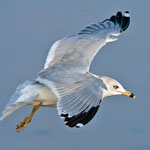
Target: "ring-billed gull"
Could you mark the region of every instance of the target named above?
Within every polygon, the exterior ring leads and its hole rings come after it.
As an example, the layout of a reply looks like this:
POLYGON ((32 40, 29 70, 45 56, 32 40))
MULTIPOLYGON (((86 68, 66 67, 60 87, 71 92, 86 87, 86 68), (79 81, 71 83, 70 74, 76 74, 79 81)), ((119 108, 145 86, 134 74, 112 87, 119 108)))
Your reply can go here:
POLYGON ((117 95, 125 95, 130 97, 135 98, 134 94, 130 92, 125 90, 121 84, 117 81, 111 78, 103 76, 98 76, 89 72, 90 65, 93 59, 97 53, 106 43, 110 42, 115 41, 120 34, 128 28, 130 20, 130 16, 128 11, 126 11, 123 16, 121 12, 120 12, 106 20, 94 24, 90 24, 79 32, 79 33, 72 36, 68 36, 60 40, 55 42, 52 46, 47 57, 46 62, 44 68, 38 75, 37 79, 33 81, 27 81, 21 85, 17 87, 16 91, 6 106, 5 110, 4 110, 0 119, 0 121, 16 110, 26 105, 35 105, 30 115, 22 121, 18 123, 17 128, 18 133, 23 130, 31 120, 33 116, 36 111, 40 106, 55 107, 57 106, 58 113, 64 120, 66 125, 70 127, 80 127, 88 123, 95 115, 97 111, 102 100, 106 97, 117 95))

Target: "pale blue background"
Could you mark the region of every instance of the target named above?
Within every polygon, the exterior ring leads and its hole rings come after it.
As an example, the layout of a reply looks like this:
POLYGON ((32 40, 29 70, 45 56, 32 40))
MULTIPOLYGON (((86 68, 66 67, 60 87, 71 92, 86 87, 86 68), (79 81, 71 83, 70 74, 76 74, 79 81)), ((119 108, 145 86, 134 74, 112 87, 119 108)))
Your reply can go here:
POLYGON ((32 106, 26 107, 16 112, 0 123, 0 149, 3 150, 59 150, 57 149, 66 150, 92 150, 150 150, 150 100, 149 95, 150 91, 149 87, 150 79, 150 38, 149 34, 150 20, 150 2, 147 0, 142 1, 138 0, 50 0, 0 0, 0 111, 2 111, 17 85, 27 80, 35 78, 37 73, 43 68, 46 56, 51 45, 55 41, 67 35, 77 33, 81 28, 90 23, 104 20, 114 14, 119 10, 124 11, 129 10, 131 14, 131 23, 129 29, 119 37, 118 41, 107 45, 98 53, 91 66, 91 71, 96 74, 105 75, 117 79, 123 84, 126 89, 135 93, 137 98, 133 99, 123 96, 112 97, 104 100, 95 118, 86 127, 79 129, 72 129, 65 127, 63 122, 57 114, 56 108, 40 108, 34 117, 30 125, 22 132, 18 134, 15 130, 16 124, 27 116, 32 111, 32 106))

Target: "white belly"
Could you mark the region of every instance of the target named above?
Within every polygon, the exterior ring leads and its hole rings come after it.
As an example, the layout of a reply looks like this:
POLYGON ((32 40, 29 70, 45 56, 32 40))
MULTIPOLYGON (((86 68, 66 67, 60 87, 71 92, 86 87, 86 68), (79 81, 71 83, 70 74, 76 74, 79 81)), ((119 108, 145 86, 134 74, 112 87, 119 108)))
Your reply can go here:
POLYGON ((34 100, 33 101, 34 106, 35 105, 40 102, 42 102, 42 106, 52 107, 56 107, 57 101, 58 99, 57 98, 51 91, 47 86, 40 84, 37 85, 40 87, 38 91, 38 95, 40 95, 34 100))

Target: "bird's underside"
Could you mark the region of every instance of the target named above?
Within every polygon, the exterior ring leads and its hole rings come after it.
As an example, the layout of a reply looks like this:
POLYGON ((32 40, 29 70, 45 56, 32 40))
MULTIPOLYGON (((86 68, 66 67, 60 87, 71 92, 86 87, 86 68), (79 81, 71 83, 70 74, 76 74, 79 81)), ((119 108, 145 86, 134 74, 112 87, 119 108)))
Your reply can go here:
POLYGON ((23 120, 21 121, 17 124, 16 131, 19 132, 23 130, 31 121, 34 114, 39 108, 43 106, 44 107, 56 107, 57 103, 58 98, 57 100, 57 98, 51 91, 48 87, 38 82, 34 82, 36 83, 32 84, 29 90, 33 91, 31 90, 34 89, 32 90, 37 89, 36 93, 37 92, 38 93, 36 98, 31 101, 31 104, 35 106, 34 107, 30 115, 23 120))
POLYGON ((49 52, 45 63, 44 68, 38 75, 37 79, 34 81, 28 81, 17 87, 16 91, 8 103, 0 118, 2 120, 15 111, 20 108, 27 105, 35 105, 30 115, 22 121, 18 123, 16 128, 17 132, 22 131, 31 121, 34 114, 41 106, 50 107, 57 107, 58 113, 64 120, 65 124, 70 127, 80 127, 87 124, 95 115, 106 93, 107 96, 120 95, 122 94, 131 97, 135 97, 132 93, 127 91, 122 87, 120 83, 110 78, 109 83, 105 82, 108 77, 104 78, 104 80, 99 76, 93 74, 89 72, 90 65, 92 61, 97 53, 106 43, 110 42, 115 41, 120 34, 128 28, 130 20, 129 12, 125 11, 124 15, 120 12, 106 20, 94 24, 90 24, 79 32, 79 33, 72 36, 68 36, 60 40, 55 42, 52 46, 49 52))

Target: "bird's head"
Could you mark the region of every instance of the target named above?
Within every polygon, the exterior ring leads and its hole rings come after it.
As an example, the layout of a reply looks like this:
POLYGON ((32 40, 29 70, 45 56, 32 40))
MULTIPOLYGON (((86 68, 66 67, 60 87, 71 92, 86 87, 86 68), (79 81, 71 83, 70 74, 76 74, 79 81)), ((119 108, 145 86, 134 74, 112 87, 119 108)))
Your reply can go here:
POLYGON ((104 89, 104 98, 107 97, 117 95, 123 95, 133 98, 135 98, 135 95, 131 92, 128 91, 124 89, 122 85, 117 81, 111 78, 103 76, 100 76, 100 79, 103 80, 104 83, 107 88, 107 90, 104 89))

